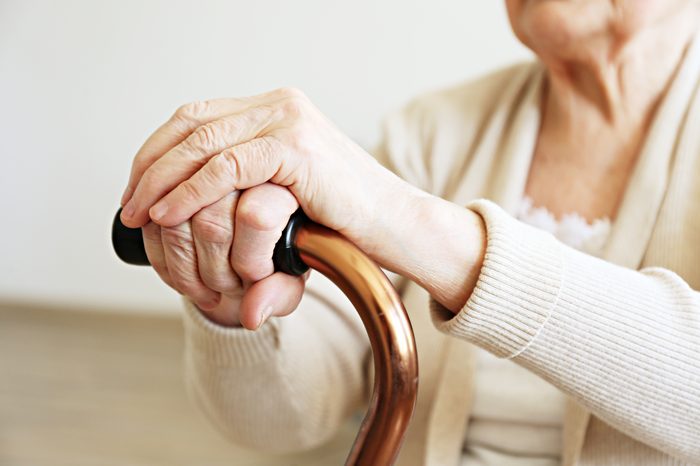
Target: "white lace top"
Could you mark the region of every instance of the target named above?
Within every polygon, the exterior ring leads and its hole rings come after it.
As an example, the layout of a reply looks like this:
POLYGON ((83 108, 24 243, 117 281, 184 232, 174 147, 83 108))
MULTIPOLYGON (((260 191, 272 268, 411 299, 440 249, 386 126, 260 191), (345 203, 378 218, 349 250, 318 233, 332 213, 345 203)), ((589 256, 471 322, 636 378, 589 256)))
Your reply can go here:
POLYGON ((596 219, 590 224, 577 213, 566 214, 559 220, 555 219, 554 215, 545 208, 533 206, 531 198, 525 197, 522 201, 517 216, 519 220, 551 233, 562 242, 585 253, 600 257, 602 254, 611 230, 611 221, 607 218, 596 219))
MULTIPOLYGON (((463 466, 555 466, 560 465, 565 396, 555 388, 543 380, 509 360, 500 359, 483 350, 477 350, 474 404, 464 444, 463 466)), ((534 206, 531 200, 525 196, 516 215, 519 220, 549 232, 565 244, 592 255, 601 256, 610 233, 612 223, 607 218, 595 220, 591 224, 575 212, 557 219, 545 208, 534 206)))

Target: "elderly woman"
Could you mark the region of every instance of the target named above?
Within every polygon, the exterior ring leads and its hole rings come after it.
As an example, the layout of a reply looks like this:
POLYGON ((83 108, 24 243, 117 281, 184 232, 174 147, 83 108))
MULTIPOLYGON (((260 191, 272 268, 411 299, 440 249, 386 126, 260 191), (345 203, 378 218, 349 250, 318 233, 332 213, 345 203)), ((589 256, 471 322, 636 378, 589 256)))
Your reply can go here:
POLYGON ((510 67, 471 83, 423 96, 387 120, 384 142, 375 155, 378 162, 335 128, 299 91, 285 89, 250 98, 216 100, 186 105, 150 137, 137 155, 123 200, 123 223, 144 228, 148 257, 163 280, 190 299, 185 318, 187 379, 193 397, 233 441, 259 449, 285 451, 310 448, 327 440, 368 395, 368 343, 353 309, 326 280, 273 273, 271 250, 288 218, 299 204, 312 219, 344 234, 394 275, 415 329, 422 379, 416 412, 399 459, 399 465, 653 465, 700 463, 700 292, 700 212, 700 39, 696 39, 700 17, 700 3, 691 0, 603 1, 508 0, 506 6, 517 37, 535 52, 540 61, 510 67))

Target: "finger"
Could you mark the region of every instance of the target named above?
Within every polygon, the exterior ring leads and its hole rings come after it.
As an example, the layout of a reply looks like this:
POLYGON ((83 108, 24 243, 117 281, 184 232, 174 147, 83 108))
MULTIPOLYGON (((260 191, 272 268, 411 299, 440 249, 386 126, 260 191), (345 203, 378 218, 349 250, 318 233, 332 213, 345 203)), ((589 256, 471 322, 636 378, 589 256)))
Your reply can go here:
POLYGON ((221 151, 226 147, 242 143, 256 136, 256 127, 260 127, 258 134, 265 125, 271 125, 289 115, 297 115, 300 107, 309 100, 299 90, 283 88, 248 98, 213 100, 188 104, 180 108, 171 119, 159 130, 151 143, 146 143, 134 161, 129 183, 122 199, 122 222, 134 228, 145 224, 147 211, 156 200, 190 175, 205 163, 208 158, 221 151), (140 187, 143 178, 164 157, 167 161, 159 164, 155 174, 149 174, 145 188, 140 187), (215 122, 231 117, 220 124, 215 122), (131 202, 135 196, 137 201, 131 202))
POLYGON ((223 293, 232 293, 240 288, 240 280, 234 272, 229 259, 234 233, 234 210, 240 193, 236 191, 226 196, 222 199, 198 212, 192 219, 192 228, 199 273, 202 282, 210 289, 223 293))
POLYGON ((269 106, 260 106, 248 110, 242 113, 231 115, 199 127, 188 137, 153 163, 142 176, 130 201, 124 206, 122 218, 131 222, 129 226, 144 223, 149 220, 148 211, 158 200, 205 165, 212 157, 229 147, 247 142, 257 137, 270 125, 276 123, 272 117, 274 110, 269 106))
POLYGON ((237 275, 245 282, 255 282, 273 274, 274 266, 272 259, 274 248, 291 216, 298 207, 298 202, 294 196, 287 188, 270 183, 265 183, 245 190, 242 194, 235 211, 235 231, 231 256, 231 263, 237 275))
POLYGON ((145 171, 158 159, 184 140, 199 127, 231 114, 241 112, 249 108, 253 105, 271 97, 266 95, 261 95, 248 98, 231 98, 192 102, 179 107, 170 118, 149 137, 139 150, 134 158, 128 183, 121 201, 122 205, 126 204, 131 198, 137 185, 145 171))
POLYGON ((180 184, 152 207, 149 212, 150 217, 162 226, 172 226, 183 222, 202 208, 215 202, 231 191, 244 189, 264 183, 280 172, 283 158, 283 148, 271 138, 259 138, 226 150, 214 157, 200 170, 180 184))
POLYGON ((240 323, 247 329, 255 330, 272 316, 284 316, 289 314, 297 308, 303 296, 305 281, 303 277, 289 275, 281 272, 277 272, 270 276, 253 284, 248 290, 241 301, 239 312, 240 323))
POLYGON ((129 179, 126 187, 122 195, 120 203, 123 207, 131 198, 135 188, 143 173, 155 160, 184 140, 193 129, 191 125, 180 119, 173 116, 166 123, 162 125, 152 134, 148 138, 138 151, 132 163, 129 179))
POLYGON ((153 222, 150 222, 141 228, 144 241, 144 246, 149 262, 161 279, 171 288, 175 288, 169 274, 166 263, 164 250, 161 237, 161 227, 153 222))
POLYGON ((176 226, 161 229, 161 235, 166 263, 170 278, 176 290, 191 299, 201 308, 205 310, 214 308, 219 304, 221 295, 217 292, 206 287, 199 277, 195 247, 189 221, 176 226))

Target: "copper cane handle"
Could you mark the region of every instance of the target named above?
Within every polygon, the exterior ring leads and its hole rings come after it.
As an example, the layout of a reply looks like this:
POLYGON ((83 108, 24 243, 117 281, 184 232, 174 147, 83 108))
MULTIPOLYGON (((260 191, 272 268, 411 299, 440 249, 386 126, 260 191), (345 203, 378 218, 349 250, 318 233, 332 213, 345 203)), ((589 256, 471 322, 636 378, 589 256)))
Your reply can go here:
MULTIPOLYGON (((345 464, 347 466, 389 466, 395 463, 416 402, 418 378, 417 354, 413 332, 406 312, 398 294, 384 273, 365 253, 337 232, 309 221, 300 210, 291 219, 275 249, 275 268, 295 275, 303 273, 307 266, 317 270, 335 283, 351 301, 361 318, 369 337, 374 359, 374 388, 367 412, 345 464)), ((120 223, 118 211, 113 226, 112 237, 114 248, 121 259, 132 264, 148 264, 140 231, 126 228, 120 223)))

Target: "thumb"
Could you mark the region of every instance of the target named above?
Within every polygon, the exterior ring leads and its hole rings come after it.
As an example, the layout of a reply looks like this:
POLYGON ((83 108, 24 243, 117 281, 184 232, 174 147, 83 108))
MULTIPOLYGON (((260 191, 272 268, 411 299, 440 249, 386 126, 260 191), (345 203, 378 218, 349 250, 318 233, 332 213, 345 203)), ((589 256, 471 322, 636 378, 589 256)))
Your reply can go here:
POLYGON ((247 290, 242 300, 239 314, 241 325, 250 330, 256 330, 272 316, 284 316, 289 314, 297 308, 302 298, 305 286, 306 276, 294 276, 281 272, 277 272, 255 283, 247 290))

